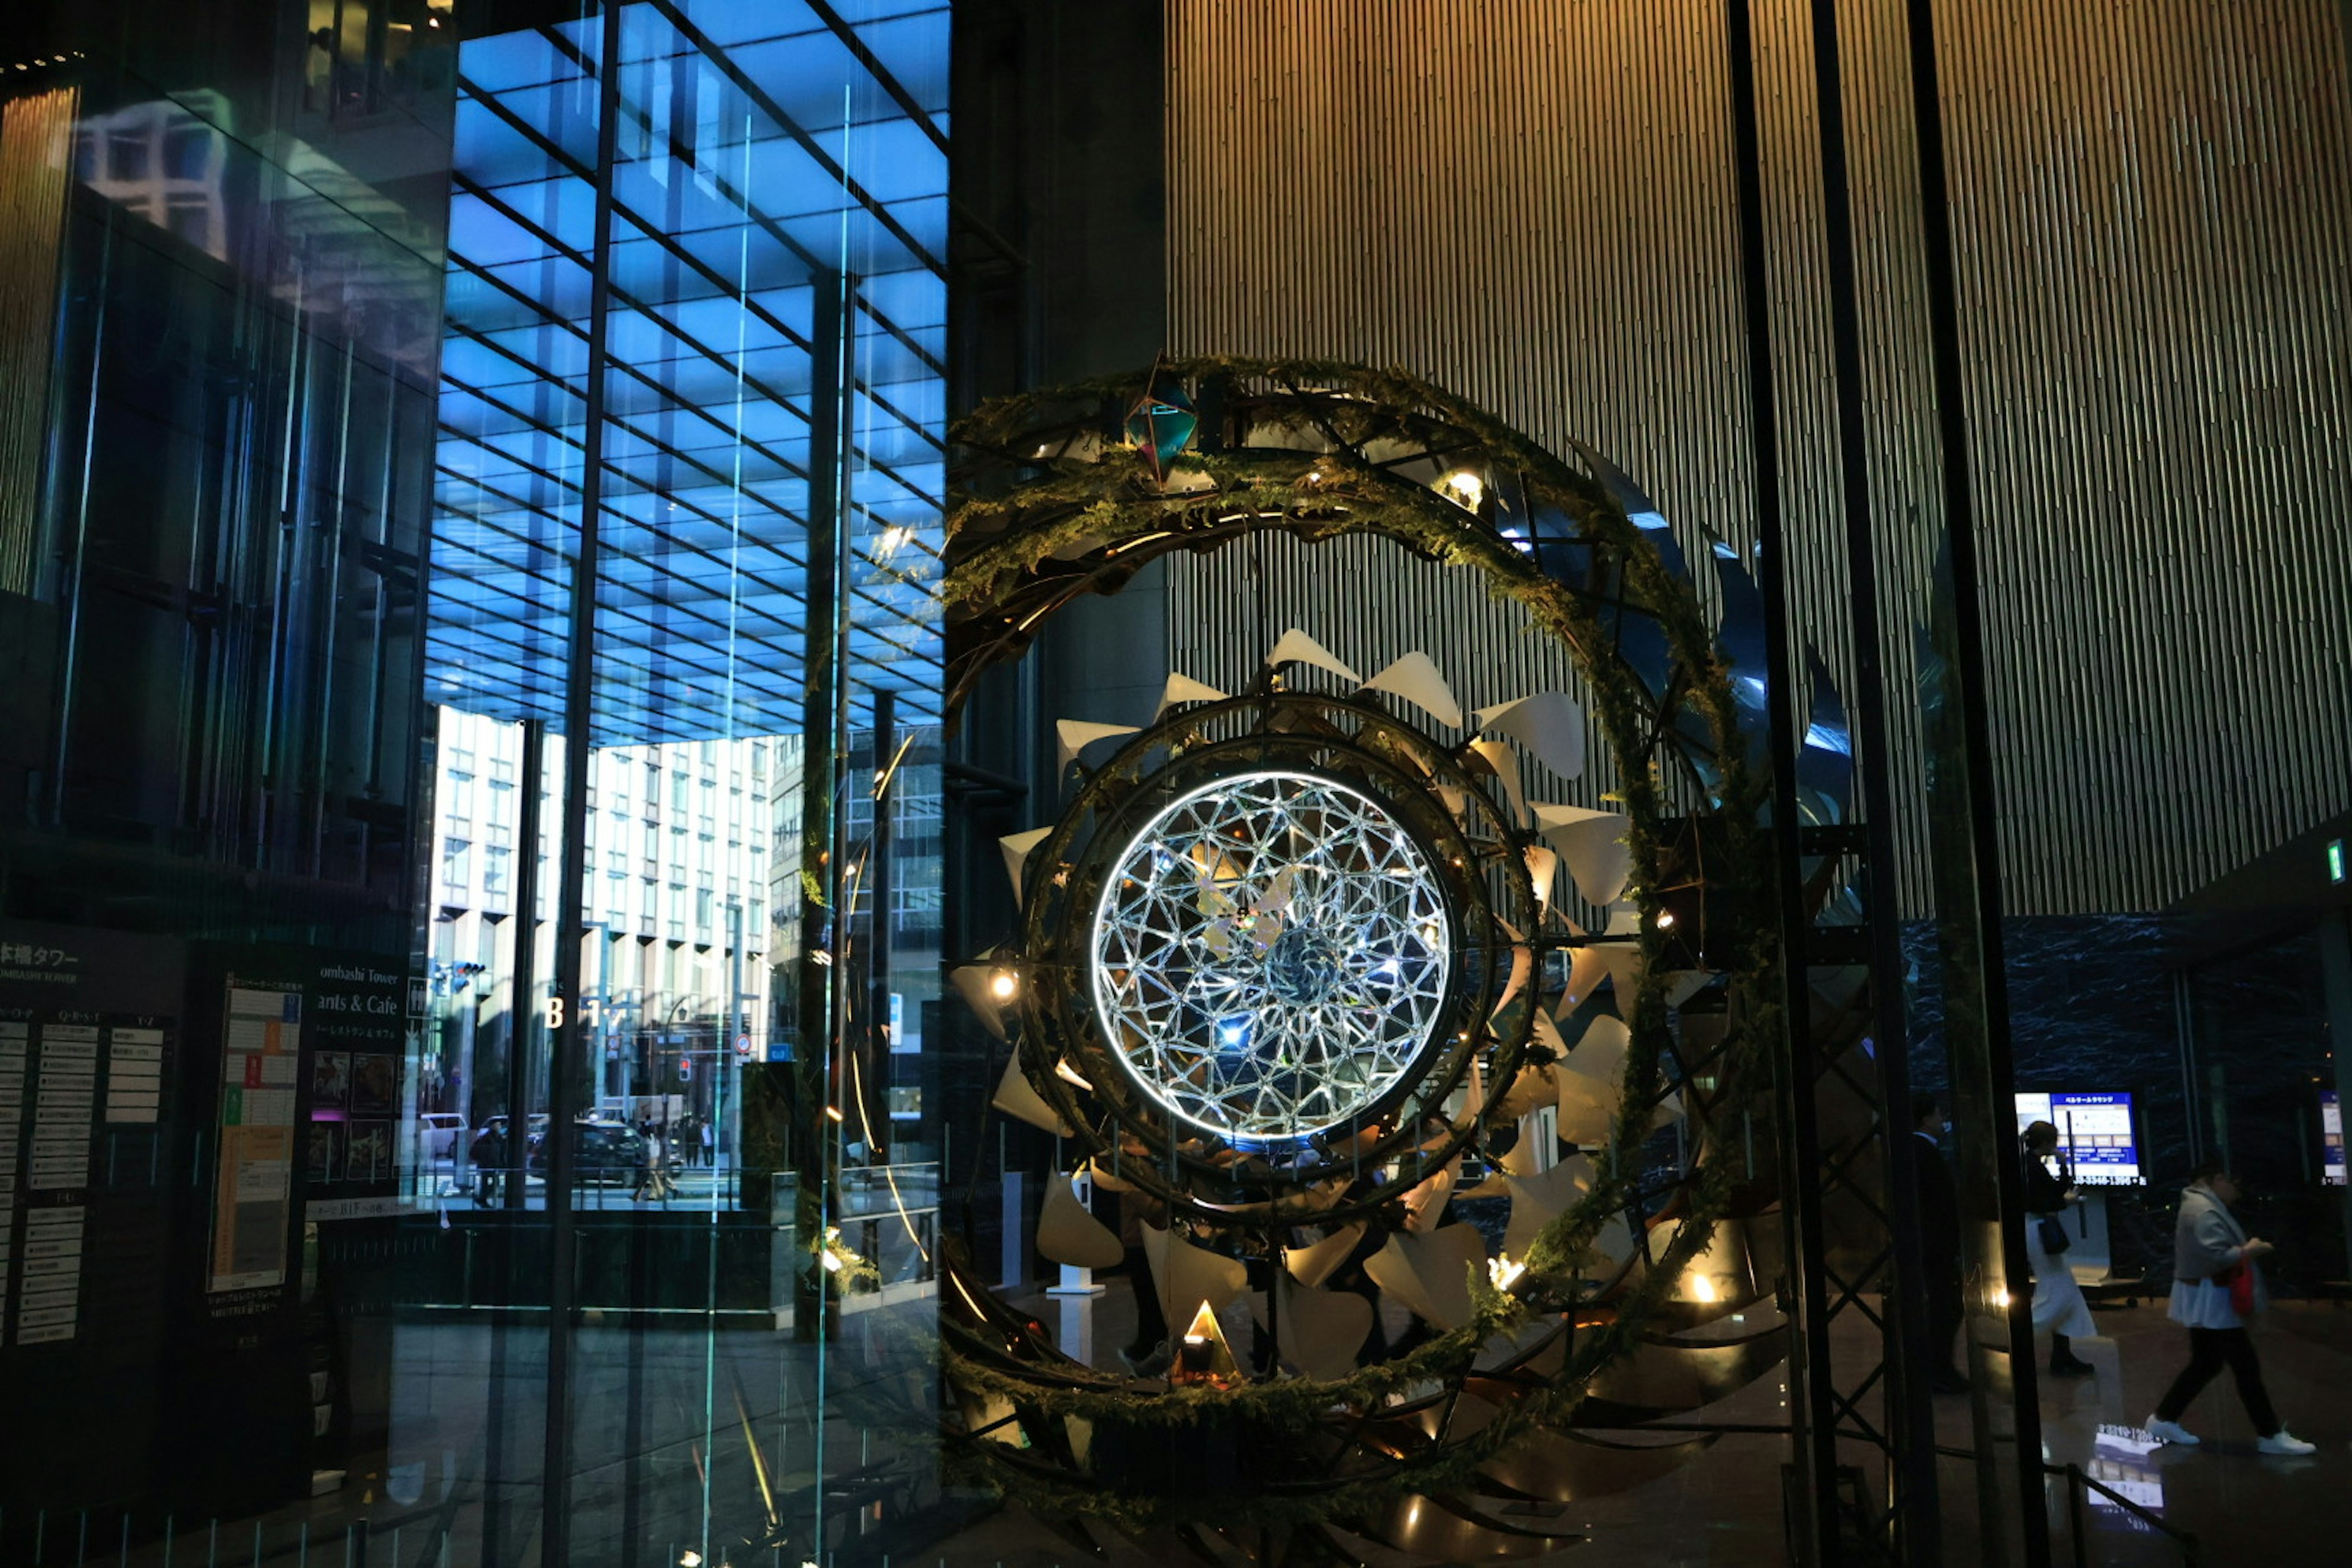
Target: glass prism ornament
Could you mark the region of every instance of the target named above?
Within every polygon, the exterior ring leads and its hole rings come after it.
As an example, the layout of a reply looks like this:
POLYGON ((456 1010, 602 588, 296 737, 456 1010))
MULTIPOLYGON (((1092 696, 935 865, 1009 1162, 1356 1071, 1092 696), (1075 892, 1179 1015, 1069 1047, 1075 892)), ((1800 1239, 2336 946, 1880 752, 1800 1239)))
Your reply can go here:
POLYGON ((1137 447, 1155 482, 1164 484, 1171 463, 1193 439, 1199 422, 1193 405, 1181 387, 1160 384, 1155 379, 1129 412, 1123 426, 1124 433, 1137 447))

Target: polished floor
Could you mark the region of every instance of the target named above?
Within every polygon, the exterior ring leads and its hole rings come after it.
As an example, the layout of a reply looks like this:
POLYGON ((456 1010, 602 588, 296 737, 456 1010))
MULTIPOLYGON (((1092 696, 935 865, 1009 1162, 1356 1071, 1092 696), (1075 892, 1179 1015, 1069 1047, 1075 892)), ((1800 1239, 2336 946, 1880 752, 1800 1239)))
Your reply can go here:
MULTIPOLYGON (((2139 1427, 2186 1358, 2186 1335, 2154 1303, 2099 1311, 2100 1337, 2076 1343, 2096 1375, 2042 1384, 2043 1449, 2051 1466, 2074 1466, 2194 1540, 2205 1565, 2339 1562, 2345 1553, 2344 1499, 2352 1496, 2352 1310, 2337 1304, 2283 1302, 2256 1334, 2272 1397, 2290 1429, 2318 1446, 2307 1458, 2258 1458, 2252 1426, 2226 1374, 2202 1393, 2183 1421, 2205 1440, 2197 1450, 2161 1447, 2147 1454, 2101 1427, 2139 1427)), ((1575 1545, 1519 1560, 1543 1568, 1771 1564, 1786 1561, 1780 1504, 1784 1438, 1732 1434, 1692 1465, 1638 1489, 1571 1506, 1558 1521, 1584 1538, 1575 1545)), ((2186 1561, 2179 1542, 2090 1488, 2082 1489, 2080 1557, 2076 1555, 2074 1500, 2063 1474, 2047 1477, 2043 1500, 2056 1565, 2171 1565, 2186 1561)), ((1076 1568, 1088 1560, 1021 1517, 999 1514, 960 1534, 935 1560, 950 1568, 1076 1568)), ((1988 1563, 1972 1461, 1949 1454, 1938 1464, 1942 1563, 1988 1563)), ((1117 1286, 1091 1307, 1070 1310, 1040 1295, 1028 1302, 1050 1324, 1066 1318, 1104 1366, 1133 1321, 1117 1286)), ((1786 1419, 1782 1381, 1774 1374, 1690 1417, 1694 1420, 1763 1426, 1786 1419)), ((1938 1446, 1972 1451, 1974 1425, 1967 1397, 1937 1400, 1938 1446)), ((1161 1549, 1106 1537, 1107 1562, 1129 1568, 1171 1561, 1161 1549)), ((1397 1568, 1413 1560, 1367 1547, 1366 1563, 1397 1568)))
MULTIPOLYGON (((870 1476, 887 1459, 916 1479, 937 1475, 919 1355, 896 1353, 927 1334, 931 1303, 912 1301, 852 1320, 840 1354, 767 1332, 592 1323, 577 1336, 573 1564, 668 1568, 694 1558, 740 1568, 800 1568, 803 1552, 726 1550, 759 1521, 763 1497, 807 1496, 813 1479, 870 1476)), ((164 1538, 105 1517, 57 1517, 13 1563, 163 1565, 394 1563, 404 1568, 540 1564, 538 1447, 543 1421, 544 1333, 530 1325, 445 1321, 395 1325, 392 1449, 337 1490, 257 1521, 177 1521, 164 1538)), ((2139 1425, 2185 1357, 2185 1336, 2150 1305, 2100 1313, 2101 1337, 2076 1343, 2098 1374, 2044 1389, 2044 1447, 2053 1465, 2074 1465, 2199 1542, 2205 1564, 2318 1563, 2342 1560, 2344 1500, 2352 1494, 2352 1309, 2292 1301, 2277 1308, 2258 1338, 2272 1393, 2290 1426, 2319 1447, 2304 1459, 2257 1458, 2251 1426, 2225 1378, 2208 1390, 2187 1415, 2203 1447, 2141 1454, 2101 1438, 2101 1426, 2139 1425)), ((1530 1521, 1581 1539, 1520 1560, 1543 1565, 1769 1564, 1782 1562, 1780 1489, 1786 1439, 1756 1433, 1727 1435, 1696 1463, 1636 1489, 1577 1503, 1530 1521)), ((1172 1543, 1098 1532, 1099 1555, 1018 1511, 952 1498, 961 1521, 893 1545, 898 1568, 1132 1568, 1199 1559, 1172 1543)), ((2066 1484, 2053 1479, 2044 1493, 2056 1564, 2168 1565, 2185 1561, 2175 1540, 2129 1511, 2085 1492, 2078 1543, 2066 1484)), ((1106 1365, 1133 1323, 1123 1285, 1095 1298, 1023 1298, 1074 1349, 1106 1365)), ((1942 1461, 1942 1563, 1987 1563, 1969 1459, 1942 1461)), ((1780 1376, 1773 1373, 1690 1418, 1759 1426, 1786 1420, 1780 1376)), ((1937 1401, 1939 1441, 1958 1451, 1973 1444, 1968 1399, 1937 1401)), ((1378 1568, 1416 1561, 1368 1544, 1362 1559, 1378 1568)), ((866 1568, 884 1560, 878 1549, 841 1557, 866 1568)))

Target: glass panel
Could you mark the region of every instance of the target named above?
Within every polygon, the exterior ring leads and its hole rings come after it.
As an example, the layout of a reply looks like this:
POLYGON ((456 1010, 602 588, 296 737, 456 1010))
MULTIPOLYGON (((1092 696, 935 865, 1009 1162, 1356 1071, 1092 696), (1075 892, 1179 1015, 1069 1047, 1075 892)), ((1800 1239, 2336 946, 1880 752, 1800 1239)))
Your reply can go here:
MULTIPOLYGON (((937 1203, 936 1140, 922 1114, 921 1016, 938 973, 940 629, 931 595, 940 547, 945 290, 935 229, 945 158, 823 25, 798 7, 625 5, 615 18, 467 43, 461 58, 428 693, 439 703, 445 741, 487 725, 509 752, 526 725, 548 726, 548 831, 580 790, 582 908, 559 910, 560 865, 545 868, 532 1016, 553 1002, 561 919, 578 918, 580 961, 568 1025, 531 1052, 528 1105, 551 1119, 562 1074, 576 1112, 570 1186, 553 1185, 550 1134, 503 1194, 479 1161, 450 1226, 512 1272, 443 1304, 494 1345, 512 1340, 509 1378, 528 1400, 551 1363, 569 1406, 550 1431, 568 1481, 566 1562, 669 1563, 759 1542, 802 1556, 857 1535, 857 1504, 827 1515, 814 1477, 859 1469, 874 1434, 822 1421, 833 1321, 927 1323, 937 1203), (591 666, 572 664, 568 578, 590 502, 598 519, 591 666), (863 1259, 847 1288, 815 1292, 817 1235, 863 1259), (586 696, 591 749, 573 780, 564 729, 575 693, 586 696), (524 1289, 560 1309, 554 1331, 500 1311, 524 1289), (617 39, 613 126, 600 137, 598 61, 617 39), (904 749, 877 834, 875 762, 904 749), (811 858, 801 825, 831 819, 836 828, 811 858)), ((482 1494, 532 1509, 533 1456, 516 1449, 482 1494)), ((943 58, 944 11, 903 18, 943 58)), ((478 907, 439 911, 458 928, 496 912, 487 886, 478 907)))
POLYGON ((919 1345, 930 1328, 940 1142, 925 1049, 940 954, 940 710, 948 11, 711 0, 474 8, 500 31, 462 40, 448 0, 266 0, 215 37, 161 3, 125 0, 27 80, 0 82, 0 179, 12 204, 9 263, 54 317, 4 321, 12 386, 0 456, 0 626, 12 679, 0 796, 47 845, 9 868, 0 981, 0 1107, 68 1105, 90 1130, 4 1127, 0 1377, 7 1408, 55 1416, 0 1425, 0 1561, 327 1561, 615 1564, 821 1559, 861 1537, 878 1474, 937 1497, 928 1395, 893 1429, 841 1403, 868 1343, 919 1345))

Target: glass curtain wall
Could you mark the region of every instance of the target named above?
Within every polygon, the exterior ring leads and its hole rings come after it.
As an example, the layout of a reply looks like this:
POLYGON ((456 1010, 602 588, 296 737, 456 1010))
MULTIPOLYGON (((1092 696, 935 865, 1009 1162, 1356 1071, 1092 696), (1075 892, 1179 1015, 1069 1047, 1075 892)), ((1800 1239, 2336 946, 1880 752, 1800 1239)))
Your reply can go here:
POLYGON ((934 1487, 917 1446, 821 1414, 855 1381, 838 1346, 914 1332, 929 1310, 939 1168, 922 1099, 920 1010, 937 974, 937 754, 942 647, 932 592, 942 542, 946 9, 655 0, 470 40, 461 48, 425 694, 439 720, 437 858, 428 915, 436 1047, 471 1139, 429 1175, 471 1263, 397 1324, 392 1446, 482 1455, 459 1482, 485 1562, 800 1562, 856 1541, 886 1489, 934 1487))
POLYGON ((321 1253, 391 1247, 392 1168, 415 1143, 407 985, 420 800, 419 692, 455 54, 446 0, 226 0, 203 7, 125 0, 8 7, 0 47, 0 1563, 205 1559, 189 1532, 256 1554, 253 1519, 340 1482, 344 1453, 369 1447, 381 1498, 382 1314, 360 1310, 358 1274, 321 1253), (315 1185, 303 1162, 312 1066, 333 1063, 333 1133, 345 1132, 359 1061, 358 1180, 315 1185))
POLYGON ((0 79, 0 1562, 35 1563, 792 1564, 885 1552, 940 1493, 927 1364, 942 1142, 930 1072, 939 962, 949 13, 944 4, 808 0, 226 0, 201 28, 181 8, 127 1, 55 26, 58 46, 0 79), (35 1163, 87 1143, 89 1178, 63 1187, 35 1163))

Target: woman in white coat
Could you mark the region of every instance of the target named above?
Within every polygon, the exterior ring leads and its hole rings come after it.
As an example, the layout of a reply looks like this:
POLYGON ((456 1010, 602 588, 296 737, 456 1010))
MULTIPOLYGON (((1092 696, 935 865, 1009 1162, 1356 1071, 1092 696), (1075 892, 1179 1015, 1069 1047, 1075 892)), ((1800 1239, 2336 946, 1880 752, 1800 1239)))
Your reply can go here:
POLYGON ((2258 1450, 2266 1456, 2310 1455, 2315 1447, 2288 1433, 2271 1405, 2244 1319, 2268 1305, 2257 1261, 2273 1250, 2271 1243, 2249 1236, 2230 1207, 2241 1194, 2219 1161, 2209 1161, 2196 1170, 2183 1194, 2177 1224, 2174 1277, 2168 1316, 2189 1330, 2191 1358, 2147 1423, 2149 1433, 2165 1442, 2191 1447, 2201 1441, 2179 1423, 2190 1403, 2225 1364, 2232 1371, 2242 1400, 2258 1433, 2258 1450), (2231 1287, 2242 1270, 2248 1278, 2236 1294, 2250 1303, 2242 1314, 2233 1300, 2231 1287))
POLYGON ((2036 1331, 2050 1331, 2053 1345, 2048 1370, 2054 1378, 2090 1374, 2094 1367, 2073 1353, 2068 1340, 2096 1332, 2086 1301, 2063 1254, 2049 1252, 2043 1246, 2043 1219, 2056 1220, 2062 1227, 2063 1211, 2076 1200, 2071 1185, 2052 1172, 2047 1162, 2058 1148, 2059 1135, 2052 1122, 2035 1121, 2021 1135, 2023 1167, 2026 1251, 2035 1283, 2031 1316, 2036 1331))

